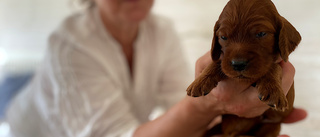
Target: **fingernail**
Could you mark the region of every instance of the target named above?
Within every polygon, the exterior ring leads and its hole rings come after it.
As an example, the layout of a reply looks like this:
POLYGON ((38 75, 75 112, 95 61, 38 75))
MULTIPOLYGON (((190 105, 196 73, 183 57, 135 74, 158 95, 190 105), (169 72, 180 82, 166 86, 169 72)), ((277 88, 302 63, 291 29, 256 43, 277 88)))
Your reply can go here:
POLYGON ((268 104, 270 107, 275 108, 275 104, 268 104))
POLYGON ((262 101, 264 97, 261 95, 258 96, 261 101, 262 101))

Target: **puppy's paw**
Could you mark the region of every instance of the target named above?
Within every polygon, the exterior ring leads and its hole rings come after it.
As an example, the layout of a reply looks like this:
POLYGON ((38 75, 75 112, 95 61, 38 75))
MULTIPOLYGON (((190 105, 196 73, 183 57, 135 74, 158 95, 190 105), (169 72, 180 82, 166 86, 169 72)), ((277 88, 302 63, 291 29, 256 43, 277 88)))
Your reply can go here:
POLYGON ((213 88, 216 87, 218 82, 213 82, 208 79, 203 79, 199 78, 197 79, 188 87, 186 91, 187 91, 187 95, 190 96, 195 97, 204 96, 210 93, 213 88))
POLYGON ((259 99, 264 102, 268 104, 272 109, 279 111, 284 111, 288 109, 289 107, 288 102, 285 95, 284 95, 282 90, 277 91, 273 90, 274 91, 269 92, 271 91, 261 91, 259 95, 259 99))
POLYGON ((195 82, 193 82, 187 89, 187 95, 190 96, 195 97, 204 96, 210 93, 210 90, 205 90, 202 85, 195 82))

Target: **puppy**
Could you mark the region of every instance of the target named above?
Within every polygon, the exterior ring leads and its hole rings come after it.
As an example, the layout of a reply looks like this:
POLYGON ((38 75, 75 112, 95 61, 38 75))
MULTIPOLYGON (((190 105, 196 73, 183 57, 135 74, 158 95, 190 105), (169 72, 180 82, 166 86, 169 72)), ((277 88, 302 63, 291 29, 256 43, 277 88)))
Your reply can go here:
POLYGON ((209 93, 213 88, 217 86, 218 82, 227 78, 236 79, 240 81, 245 81, 253 84, 259 91, 259 99, 269 105, 270 109, 266 111, 263 115, 255 118, 241 118, 234 115, 224 115, 221 126, 224 136, 232 137, 239 136, 276 137, 280 131, 280 124, 283 118, 287 116, 292 111, 294 96, 294 87, 292 86, 286 97, 281 87, 282 68, 275 62, 280 56, 284 61, 288 61, 289 54, 295 50, 301 40, 300 34, 287 20, 280 15, 271 0, 230 0, 225 7, 214 27, 214 34, 212 44, 211 52, 213 63, 208 66, 203 72, 187 89, 187 94, 194 97, 203 96, 209 93))

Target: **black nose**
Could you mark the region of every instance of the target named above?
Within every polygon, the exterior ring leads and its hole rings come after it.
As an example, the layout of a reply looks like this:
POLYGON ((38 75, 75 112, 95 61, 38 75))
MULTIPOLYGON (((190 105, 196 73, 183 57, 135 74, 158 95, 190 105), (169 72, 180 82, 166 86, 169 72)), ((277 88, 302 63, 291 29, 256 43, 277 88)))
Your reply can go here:
POLYGON ((247 60, 241 60, 235 59, 231 61, 231 64, 234 70, 237 71, 241 71, 245 70, 246 66, 247 66, 248 62, 247 60))

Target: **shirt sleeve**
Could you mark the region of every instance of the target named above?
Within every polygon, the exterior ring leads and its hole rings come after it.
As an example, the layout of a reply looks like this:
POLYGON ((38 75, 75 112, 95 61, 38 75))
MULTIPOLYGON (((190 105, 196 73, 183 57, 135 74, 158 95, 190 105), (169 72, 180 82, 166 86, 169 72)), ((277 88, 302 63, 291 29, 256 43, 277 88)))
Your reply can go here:
POLYGON ((162 55, 161 65, 162 67, 160 81, 160 88, 158 98, 159 104, 166 109, 170 108, 172 106, 182 99, 186 94, 186 90, 188 86, 192 81, 191 65, 187 62, 184 49, 180 45, 179 39, 174 29, 169 24, 164 30, 165 30, 162 35, 165 36, 163 41, 164 45, 161 55, 162 55))
POLYGON ((117 87, 109 76, 109 72, 104 69, 99 63, 99 60, 96 60, 90 56, 87 52, 76 48, 72 43, 68 42, 57 36, 53 36, 51 40, 51 62, 54 72, 55 77, 57 78, 59 90, 58 95, 56 95, 53 102, 55 104, 52 110, 57 110, 50 116, 51 129, 61 133, 62 137, 131 137, 133 133, 140 123, 139 122, 131 111, 129 102, 125 99, 121 87, 117 87))

